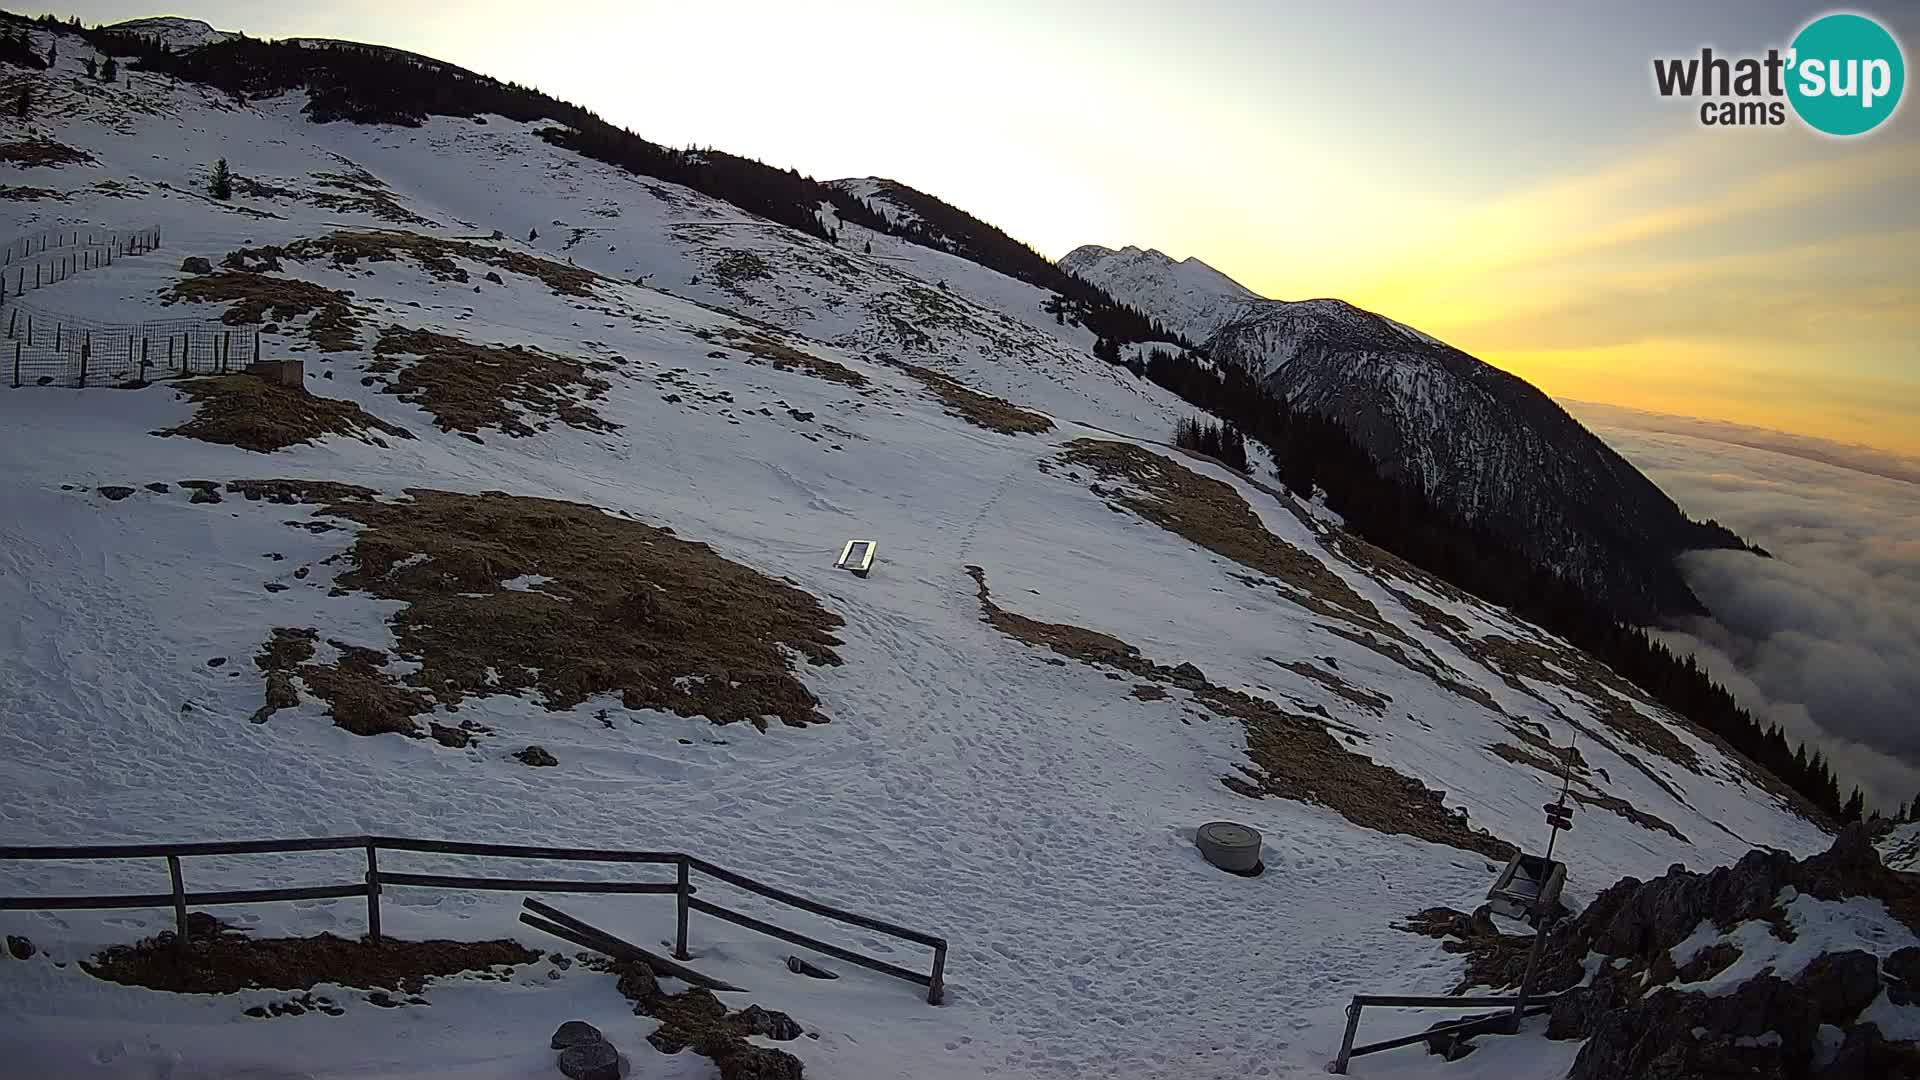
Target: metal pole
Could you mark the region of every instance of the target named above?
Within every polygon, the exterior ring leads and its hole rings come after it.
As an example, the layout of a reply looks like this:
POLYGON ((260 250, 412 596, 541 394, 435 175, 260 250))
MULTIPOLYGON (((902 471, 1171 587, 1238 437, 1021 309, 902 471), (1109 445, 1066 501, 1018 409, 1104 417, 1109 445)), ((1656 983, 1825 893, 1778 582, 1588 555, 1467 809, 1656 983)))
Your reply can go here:
POLYGON ((942 1005, 944 996, 944 970, 947 948, 943 941, 935 950, 927 999, 930 1005, 942 1005))
MULTIPOLYGON (((1534 922, 1536 930, 1522 982, 1508 1025, 1511 1033, 1518 1034, 1535 976, 1540 955, 1553 921, 1545 905, 1547 883, 1551 877, 1553 852, 1556 845, 1559 828, 1550 822, 1550 838, 1541 869, 1541 877, 1534 901, 1534 922)), ((1556 805, 1564 807, 1570 790, 1572 757, 1577 741, 1577 731, 1563 757, 1563 787, 1556 805)))
POLYGON ((179 960, 184 964, 188 955, 188 919, 180 860, 176 854, 166 856, 169 869, 176 922, 176 949, 179 960))
POLYGON ((365 849, 367 861, 366 881, 368 888, 367 905, 370 942, 377 944, 381 941, 381 929, 379 899, 381 888, 378 871, 376 847, 370 843, 365 849))
POLYGON ((674 958, 682 961, 690 959, 688 951, 688 923, 690 890, 689 879, 689 859, 683 854, 677 859, 677 934, 674 958))
POLYGON ((1350 1003, 1347 1010, 1348 1020, 1340 1050, 1330 1069, 1331 1073, 1345 1076, 1362 1009, 1358 1000, 1350 1003))

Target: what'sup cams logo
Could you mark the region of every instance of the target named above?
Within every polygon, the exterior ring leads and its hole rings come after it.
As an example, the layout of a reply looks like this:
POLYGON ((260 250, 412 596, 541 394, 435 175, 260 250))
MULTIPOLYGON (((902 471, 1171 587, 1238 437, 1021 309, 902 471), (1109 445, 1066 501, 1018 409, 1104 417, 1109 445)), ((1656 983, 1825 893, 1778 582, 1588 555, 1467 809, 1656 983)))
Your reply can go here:
POLYGON ((1862 135, 1884 124, 1896 111, 1905 86, 1905 59, 1899 43, 1890 32, 1872 18, 1854 13, 1834 13, 1817 18, 1800 30, 1787 49, 1769 48, 1764 57, 1724 57, 1705 47, 1698 56, 1653 59, 1654 86, 1662 97, 1699 98, 1698 119, 1705 126, 1778 126, 1786 123, 1789 108, 1808 126, 1827 135, 1843 137, 1862 135))

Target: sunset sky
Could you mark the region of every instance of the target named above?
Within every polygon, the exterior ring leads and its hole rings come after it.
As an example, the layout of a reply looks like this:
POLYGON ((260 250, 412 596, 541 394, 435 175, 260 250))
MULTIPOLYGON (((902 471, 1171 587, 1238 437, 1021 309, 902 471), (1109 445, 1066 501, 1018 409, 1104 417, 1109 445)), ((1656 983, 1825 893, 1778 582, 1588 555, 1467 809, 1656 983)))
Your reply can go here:
MULTIPOLYGON (((261 36, 335 36, 404 47, 548 90, 662 143, 713 145, 824 178, 882 174, 934 193, 1058 257, 1081 243, 1148 246, 1204 260, 1270 297, 1338 296, 1432 332, 1563 397, 1723 419, 1920 455, 1920 114, 1910 102, 1877 132, 1850 141, 1824 138, 1791 119, 1783 128, 1702 128, 1695 104, 1658 98, 1651 85, 1654 56, 1764 53, 1830 7, 1763 0, 1675 5, 1638 0, 1599 6, 1384 2, 1296 5, 1208 0, 1150 4, 984 0, 962 5, 622 0, 471 0, 458 6, 390 0, 167 0, 176 12, 261 36)), ((92 23, 160 13, 151 0, 76 0, 58 8, 92 23)), ((1920 6, 1907 2, 1854 7, 1890 27, 1914 60, 1920 6)))

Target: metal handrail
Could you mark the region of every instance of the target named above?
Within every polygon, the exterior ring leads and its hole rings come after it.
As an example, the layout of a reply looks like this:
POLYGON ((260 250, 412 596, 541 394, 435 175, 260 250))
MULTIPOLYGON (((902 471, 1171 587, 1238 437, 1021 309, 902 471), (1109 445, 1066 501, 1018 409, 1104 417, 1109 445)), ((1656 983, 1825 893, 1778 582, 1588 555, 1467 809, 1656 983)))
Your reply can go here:
POLYGON ((1388 995, 1354 995, 1347 1010, 1348 1020, 1339 1054, 1328 1069, 1333 1074, 1344 1075, 1351 1058, 1397 1048, 1447 1034, 1475 1034, 1499 1031, 1516 1025, 1520 1017, 1538 1015, 1550 1010, 1558 994, 1542 995, 1442 996, 1388 995), (1362 1012, 1365 1007, 1423 1008, 1456 1009, 1463 1007, 1496 1007, 1518 1011, 1475 1018, 1357 1047, 1353 1046, 1362 1012))
POLYGON ((0 845, 0 861, 166 859, 172 886, 171 893, 44 896, 0 896, 0 910, 75 910, 172 906, 175 910, 177 947, 184 953, 188 946, 187 913, 189 906, 366 896, 370 940, 380 941, 380 896, 386 885, 454 889, 676 895, 678 910, 675 959, 688 960, 688 913, 696 911, 928 988, 929 1003, 942 1003, 947 942, 944 938, 829 905, 756 880, 685 853, 499 844, 368 835, 282 839, 66 846, 0 845), (363 881, 349 884, 189 893, 184 889, 181 858, 355 849, 364 851, 367 867, 363 881), (694 871, 790 907, 933 948, 931 972, 924 974, 807 936, 695 897, 694 871), (382 872, 376 855, 380 849, 517 859, 675 865, 677 877, 671 882, 580 881, 382 872))

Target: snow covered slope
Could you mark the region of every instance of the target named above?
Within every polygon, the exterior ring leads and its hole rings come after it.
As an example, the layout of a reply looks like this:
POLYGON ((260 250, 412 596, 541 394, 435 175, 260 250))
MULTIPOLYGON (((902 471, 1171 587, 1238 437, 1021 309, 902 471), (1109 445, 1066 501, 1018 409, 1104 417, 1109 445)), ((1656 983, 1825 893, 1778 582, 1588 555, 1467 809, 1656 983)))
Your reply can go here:
POLYGON ((112 24, 110 29, 158 40, 170 49, 180 50, 229 40, 237 36, 231 32, 218 30, 204 21, 174 16, 163 16, 131 19, 112 24))
MULTIPOLYGON (((303 358, 307 390, 386 425, 263 452, 192 437, 201 384, 0 388, 0 815, 12 845, 372 833, 692 852, 768 881, 948 938, 948 1005, 931 1009, 910 986, 824 959, 842 978, 822 983, 787 971, 788 945, 696 915, 693 962, 818 1036, 779 1043, 818 1077, 1316 1076, 1336 1049, 1349 993, 1445 991, 1460 979, 1460 958, 1393 925, 1422 908, 1478 904, 1504 851, 1542 841, 1539 804, 1559 789, 1552 749, 1576 742, 1579 831, 1562 845, 1576 902, 1629 875, 1727 863, 1758 843, 1804 853, 1827 845, 1751 768, 1562 642, 1343 535, 1291 498, 1156 443, 1185 408, 1089 353, 1091 335, 1045 315, 1046 292, 947 254, 846 225, 833 246, 696 193, 571 155, 538 137, 539 123, 437 117, 414 129, 306 122, 298 94, 249 102, 135 71, 108 86, 84 78, 85 45, 67 38, 53 71, 19 72, 43 107, 31 122, 0 118, 0 143, 65 146, 85 156, 66 166, 4 167, 10 233, 84 224, 160 227, 166 246, 28 293, 35 310, 119 325, 193 314, 262 322, 263 355, 303 358), (759 605, 718 603, 646 552, 667 539, 705 543, 740 589, 792 588, 835 619, 837 665, 811 663, 789 643, 701 657, 669 680, 624 686, 636 654, 600 655, 601 638, 551 639, 611 596, 625 597, 617 630, 664 654, 759 605), (1228 877, 1199 858, 1192 829, 1213 818, 1251 823, 1267 838, 1263 877, 1228 877), (713 724, 774 672, 824 724, 713 724), (423 710, 377 734, 356 734, 341 679, 423 710), (570 521, 638 545, 619 557, 523 539, 570 521), (831 568, 843 540, 878 542, 871 578, 831 568), (286 668, 268 646, 309 627, 311 658, 286 668), (216 156, 238 175, 232 201, 202 194, 216 156), (502 642, 486 635, 531 610, 549 630, 502 642), (559 762, 535 769, 513 755, 532 743, 559 762), (248 484, 289 478, 347 489, 248 484)), ((584 1017, 616 1036, 640 1076, 712 1076, 704 1057, 656 1053, 609 976, 576 963, 432 983, 426 1007, 387 1009, 335 986, 344 1016, 247 1017, 286 991, 183 996, 96 980, 76 962, 172 925, 167 910, 0 914, 0 929, 33 941, 33 959, 0 961, 0 1060, 23 1075, 547 1076, 553 1025, 584 1017)), ((510 894, 394 889, 383 898, 386 933, 406 938, 514 936, 542 948, 510 894)), ((147 863, 0 863, 0 895, 159 890, 147 863)), ((316 855, 190 860, 192 889, 351 880, 358 860, 316 855)), ((257 936, 364 932, 358 899, 225 908, 257 936)), ((673 906, 657 897, 585 897, 566 907, 639 943, 672 936, 673 906)), ((1528 1038, 1501 1049, 1544 1077, 1565 1070, 1577 1048, 1528 1038)), ((895 945, 805 917, 796 928, 869 952, 895 945)), ((1391 1076, 1423 1066, 1419 1055, 1366 1059, 1354 1075, 1391 1076)), ((420 856, 388 871, 483 873, 456 858, 420 856)), ((718 884, 711 895, 766 918, 794 919, 718 884)))
POLYGON ((1153 314, 1194 341, 1203 342, 1226 325, 1248 316, 1264 299, 1194 256, 1177 262, 1157 250, 1128 246, 1116 251, 1086 244, 1062 259, 1062 267, 1104 287, 1115 296, 1136 304, 1150 301, 1153 314))
POLYGON ((1729 532, 1692 523, 1660 489, 1532 385, 1400 323, 1337 300, 1278 301, 1260 298, 1194 258, 1177 263, 1160 252, 1085 246, 1069 254, 1060 265, 1198 341, 1215 362, 1240 366, 1298 409, 1334 418, 1368 451, 1385 474, 1401 479, 1464 520, 1490 528, 1510 544, 1580 585, 1589 596, 1627 620, 1642 623, 1703 610, 1672 561, 1684 549, 1739 545, 1729 532))

